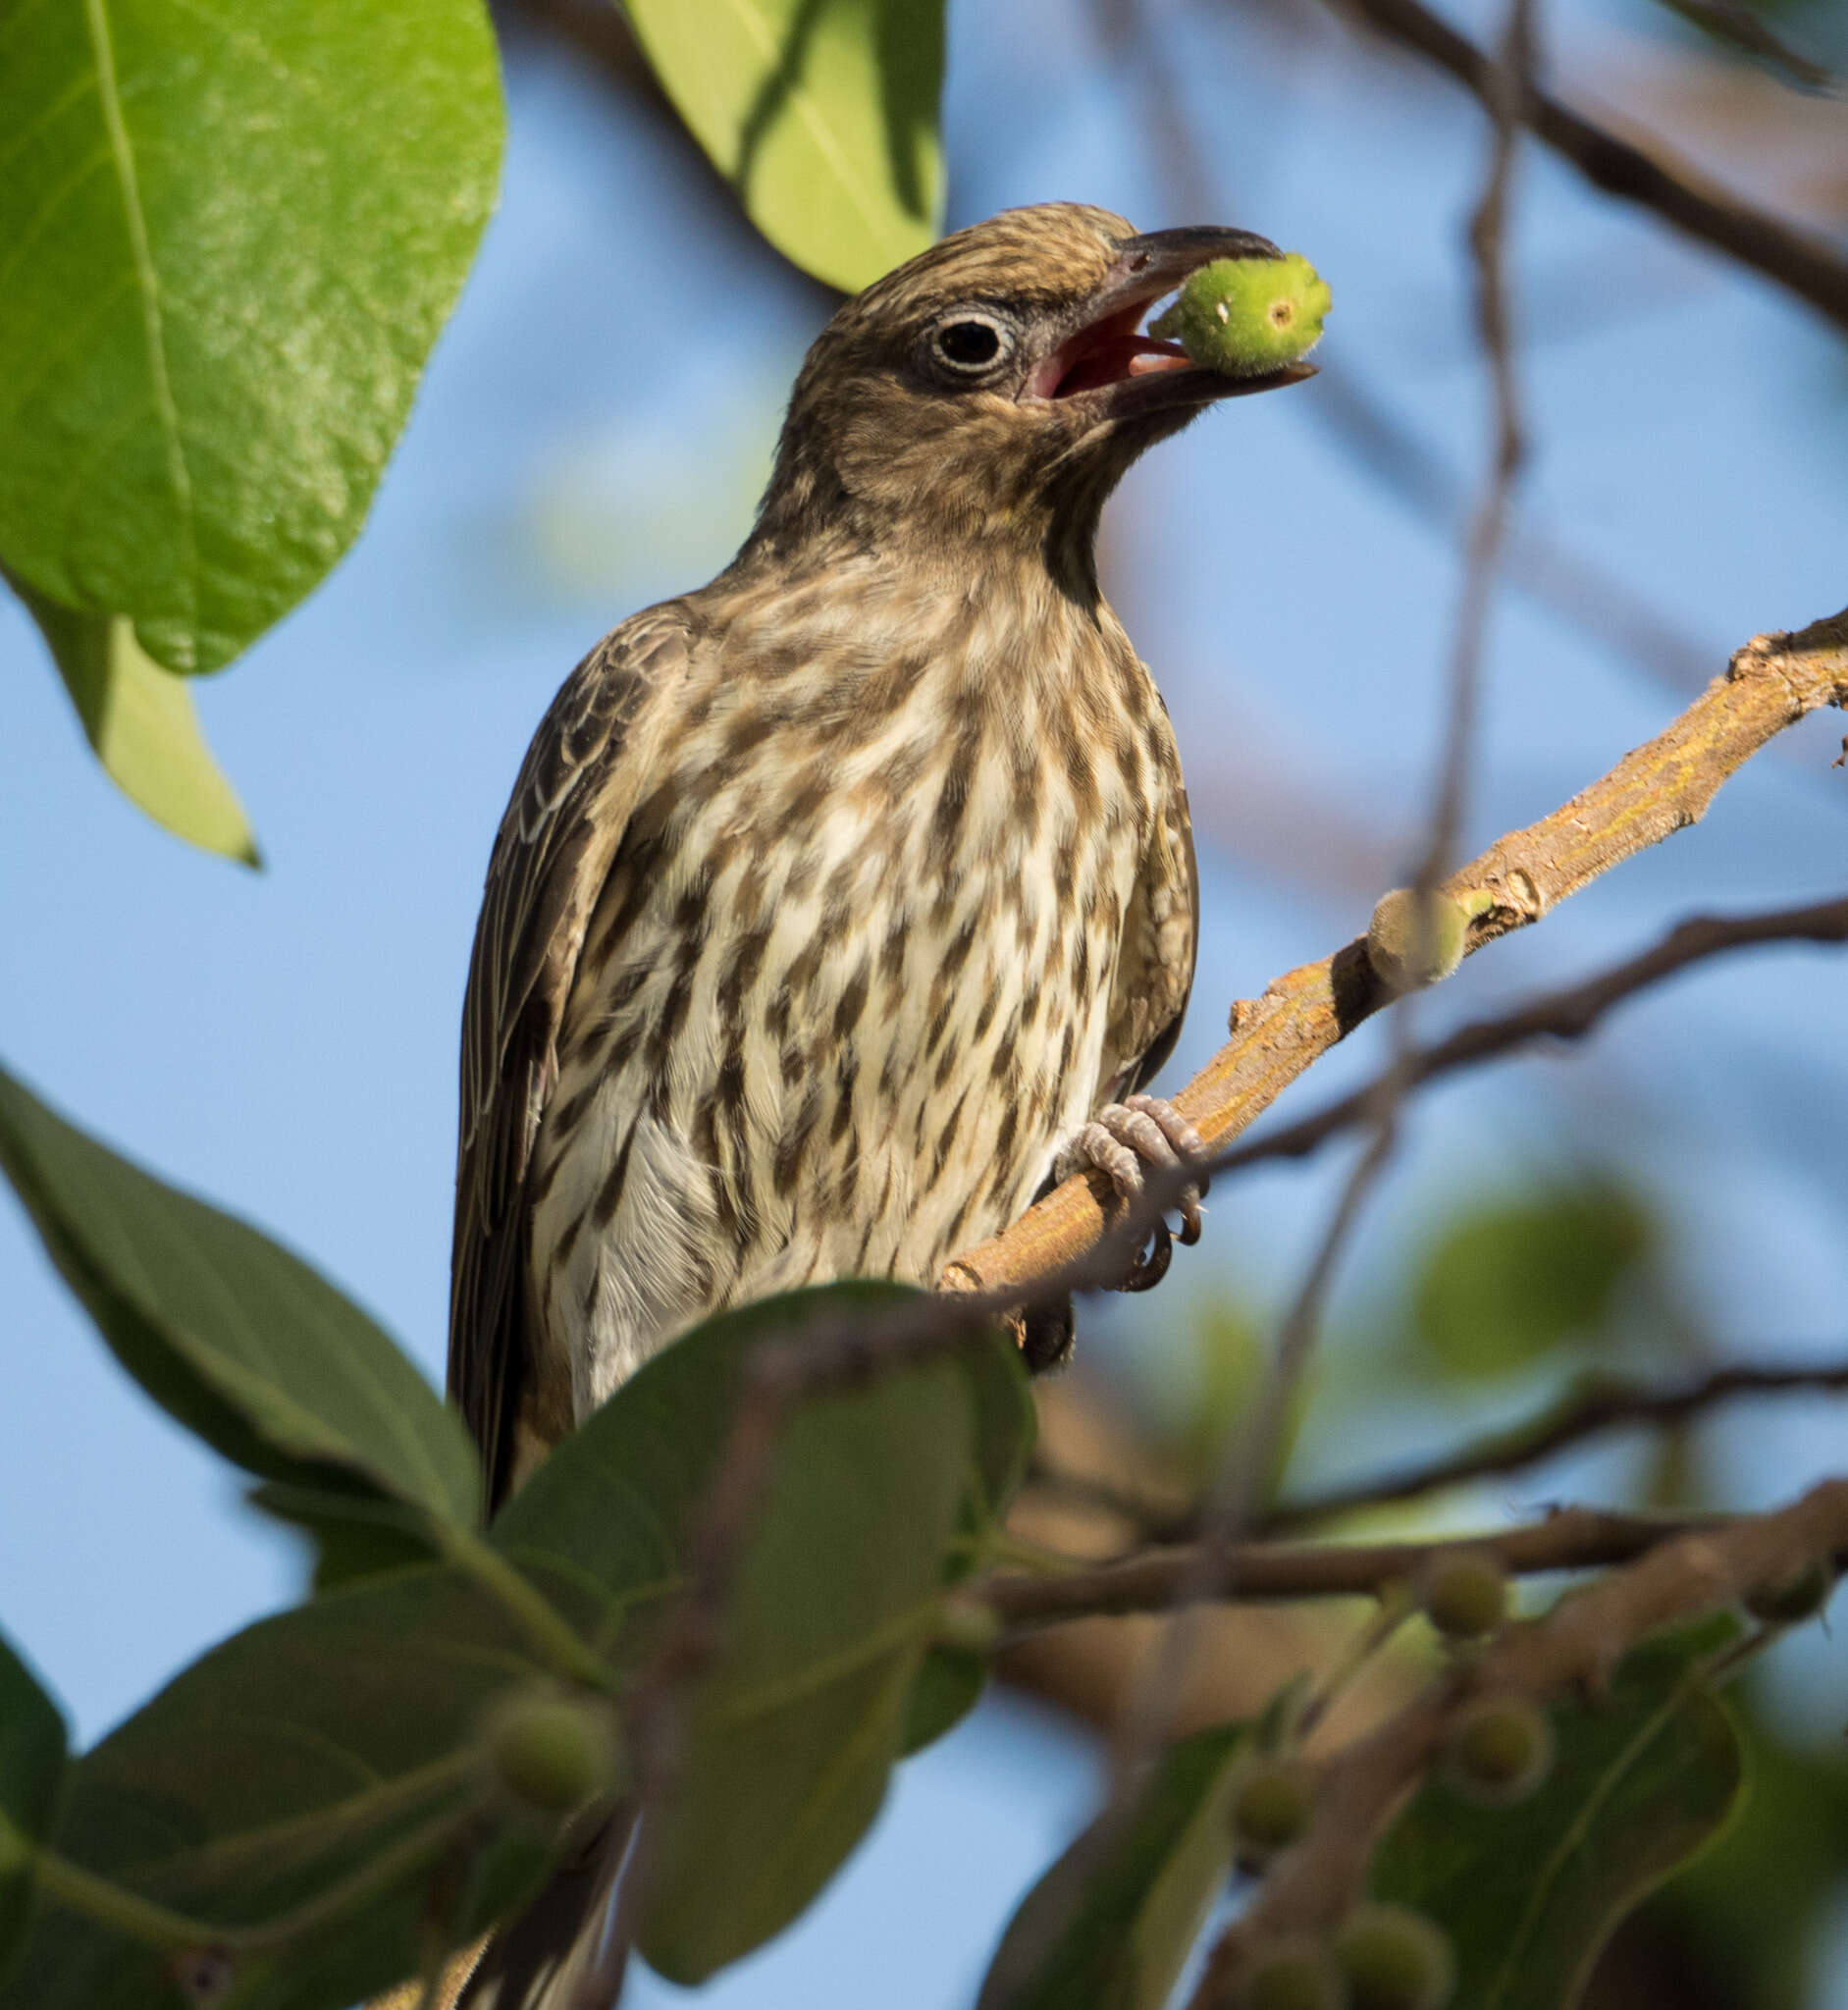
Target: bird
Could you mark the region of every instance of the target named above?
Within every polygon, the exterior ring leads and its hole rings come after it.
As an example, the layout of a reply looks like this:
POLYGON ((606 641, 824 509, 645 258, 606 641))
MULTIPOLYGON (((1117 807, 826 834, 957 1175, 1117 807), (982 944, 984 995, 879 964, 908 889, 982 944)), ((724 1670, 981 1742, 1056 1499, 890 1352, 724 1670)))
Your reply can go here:
MULTIPOLYGON (((1221 399, 1301 381, 1307 365, 1241 379, 1212 373, 1140 330, 1147 310, 1212 258, 1281 255, 1267 238, 1217 225, 1140 233, 1109 210, 1064 201, 1010 210, 944 238, 839 307, 799 369, 758 519, 735 558, 711 584, 630 616, 590 652, 556 695, 527 753, 494 844, 469 969, 463 1019, 448 1387, 481 1450, 491 1509, 653 1354, 713 1312, 805 1285, 863 1275, 931 1284, 951 1255, 1002 1229, 1054 1181, 1089 1167, 1132 1194, 1145 1168, 1203 1155, 1197 1133, 1148 1085, 1176 1043, 1193 978, 1200 905, 1186 789, 1168 710, 1100 587, 1094 547, 1102 505, 1135 458, 1221 399)), ((1053 1313, 1022 1335, 1036 1367, 1070 1347, 1070 1315, 1053 1313)), ((1183 1240, 1198 1233, 1197 1194, 1181 1202, 1183 1240)), ((482 1987, 466 2001, 551 2003, 482 1987)))

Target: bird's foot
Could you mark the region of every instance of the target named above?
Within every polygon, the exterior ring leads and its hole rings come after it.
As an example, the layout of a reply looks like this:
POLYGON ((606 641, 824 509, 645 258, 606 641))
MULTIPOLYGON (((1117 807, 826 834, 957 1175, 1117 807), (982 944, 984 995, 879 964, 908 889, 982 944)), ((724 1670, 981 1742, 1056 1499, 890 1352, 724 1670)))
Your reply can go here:
MULTIPOLYGON (((1101 1172, 1127 1203, 1142 1191, 1145 1168, 1176 1170, 1208 1157, 1206 1146, 1196 1128, 1165 1098, 1138 1093, 1105 1107, 1077 1133, 1063 1156, 1063 1176, 1088 1168, 1101 1172)), ((1151 1244, 1120 1288, 1129 1291, 1146 1290, 1161 1280, 1172 1259, 1172 1238, 1165 1221, 1158 1218, 1151 1230, 1151 1244)), ((1183 1187, 1175 1201, 1181 1220, 1179 1239, 1185 1246, 1194 1244, 1203 1230, 1200 1203, 1207 1186, 1203 1177, 1183 1187)))

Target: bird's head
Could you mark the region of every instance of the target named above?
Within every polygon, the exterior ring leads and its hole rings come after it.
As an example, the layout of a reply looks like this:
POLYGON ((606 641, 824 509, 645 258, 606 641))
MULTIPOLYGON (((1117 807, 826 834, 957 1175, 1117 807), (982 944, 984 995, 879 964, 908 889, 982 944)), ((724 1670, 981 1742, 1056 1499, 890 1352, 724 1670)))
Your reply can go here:
POLYGON ((943 239, 845 303, 811 348, 794 389, 756 542, 781 551, 806 538, 844 536, 867 545, 901 536, 909 548, 1014 545, 1087 582, 1091 542, 1102 503, 1135 457, 1219 399, 1300 381, 1314 372, 1300 363, 1261 376, 1232 378, 1194 367, 1180 347, 1140 333, 1146 312, 1203 263, 1225 256, 1278 255, 1273 244, 1247 232, 1207 226, 1137 235, 1122 217, 1085 205, 1060 203, 1012 210, 943 239))

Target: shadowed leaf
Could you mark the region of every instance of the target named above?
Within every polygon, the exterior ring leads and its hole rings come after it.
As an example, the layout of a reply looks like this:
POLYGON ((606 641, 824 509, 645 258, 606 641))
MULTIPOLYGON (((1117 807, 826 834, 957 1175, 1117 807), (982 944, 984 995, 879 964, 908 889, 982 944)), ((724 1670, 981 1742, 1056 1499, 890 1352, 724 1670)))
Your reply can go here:
MULTIPOLYGON (((337 2010, 413 1971, 419 1961, 427 1892, 446 1890, 449 1936, 458 1943, 530 1888, 546 1864, 546 1843, 489 1797, 473 1744, 484 1713, 514 1684, 544 1676, 513 1623, 471 1585, 435 1565, 330 1596, 248 1628, 195 1664, 75 1766, 53 1842, 61 1855, 172 1911, 220 1929, 269 1926, 385 1867, 388 1874, 286 1946, 249 1952, 228 1944, 238 2010, 337 2010)), ((172 1965, 185 1950, 148 1946, 50 1901, 41 1904, 17 1976, 0 1993, 0 2010, 184 2010, 172 1965)))
POLYGON ((463 1429, 383 1330, 301 1261, 241 1222, 162 1183, 57 1117, 17 1081, 0 1070, 0 1161, 56 1264, 125 1367, 163 1407, 245 1470, 319 1492, 351 1492, 408 1504, 428 1514, 472 1524, 477 1512, 479 1474, 463 1429))
MULTIPOLYGON (((642 1951, 675 1981, 695 1982, 778 1931, 821 1887, 872 1819, 905 1741, 914 1685, 937 1623, 946 1583, 968 1568, 1027 1455, 1032 1415, 1016 1350, 999 1335, 975 1338, 953 1356, 806 1402, 787 1423, 741 1554, 719 1658, 695 1691, 679 1794, 664 1825, 642 1951)), ((633 1666, 668 1596, 680 1588, 690 1530, 728 1433, 748 1350, 767 1338, 792 1339, 808 1322, 875 1317, 913 1296, 894 1286, 858 1283, 793 1295, 713 1320, 656 1357, 551 1457, 495 1523, 492 1539, 622 1666, 633 1666)))
POLYGON ((4 1639, 0 1636, 0 1983, 9 1975, 31 1909, 30 1848, 42 1842, 50 1828, 66 1762, 67 1730, 57 1707, 4 1639))
POLYGON ((1203 1730, 1169 1747, 1129 1808, 1097 1819, 1064 1853, 1021 1903, 984 1980, 977 2010, 1159 2010, 1166 2004, 1206 1914, 1230 1872, 1232 1851, 1227 1806, 1246 1727, 1236 1724, 1203 1730))
POLYGON ((1459 1966, 1452 2010, 1571 2010, 1609 1933, 1646 1895, 1718 1833, 1739 1802, 1745 1778, 1740 1743, 1730 1716, 1701 1679, 1700 1668, 1725 1640, 1726 1621, 1645 1645, 1619 1664, 1608 1696, 1592 1706, 1558 1704, 1551 1713, 1557 1751, 1547 1780, 1532 1797, 1511 1807, 1474 1807, 1436 1778, 1427 1782, 1388 1834, 1374 1860, 1373 1892, 1429 1914, 1451 1934, 1459 1966))

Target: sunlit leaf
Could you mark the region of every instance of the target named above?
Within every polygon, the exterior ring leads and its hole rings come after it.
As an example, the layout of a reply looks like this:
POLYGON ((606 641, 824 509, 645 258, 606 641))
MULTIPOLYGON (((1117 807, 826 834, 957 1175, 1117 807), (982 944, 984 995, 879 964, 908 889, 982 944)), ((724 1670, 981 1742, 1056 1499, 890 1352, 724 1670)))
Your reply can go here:
POLYGON ((24 588, 21 596, 42 631, 100 764, 125 794, 156 821, 197 846, 252 866, 261 864, 256 844, 236 792, 216 763, 201 731, 192 693, 183 678, 157 664, 140 648, 128 618, 74 613, 24 588))
POLYGON ((977 2010, 1163 2010, 1210 1906, 1231 1869, 1232 1844, 1227 1810, 1246 1727, 1236 1724, 1205 1729, 1169 1747, 1129 1808, 1100 1817, 1070 1846, 1022 1902, 1009 1926, 983 1984, 977 2010))
POLYGON ((0 1983, 13 1967, 31 1907, 31 1848, 43 1841, 51 1826, 66 1759, 67 1729, 56 1706, 4 1638, 0 1636, 0 1983))
POLYGON ((0 1162, 55 1262, 122 1363, 155 1401, 233 1461, 260 1476, 321 1491, 354 1491, 471 1524, 478 1513, 479 1471, 462 1427, 382 1329, 299 1259, 237 1219, 171 1188, 60 1119, 17 1081, 0 1070, 0 1162))
POLYGON ((937 113, 943 63, 943 0, 626 0, 627 11, 645 52, 683 119, 765 236, 793 262, 834 287, 853 291, 931 243, 939 228, 944 186, 937 113))
POLYGON ((1644 1645, 1620 1663, 1607 1695, 1590 1704, 1558 1704, 1551 1713, 1557 1747, 1552 1771, 1535 1795, 1511 1807, 1472 1806, 1437 1777, 1426 1783, 1388 1834, 1374 1861, 1374 1893, 1433 1916, 1452 1937, 1459 1965, 1453 2010, 1571 2010, 1609 1934, 1646 1895, 1717 1834, 1740 1801, 1745 1775, 1739 1736, 1728 1713, 1702 1680, 1701 1668, 1723 1638, 1723 1624, 1644 1645))
POLYGON ((183 0, 63 0, 8 8, 0 22, 0 560, 39 593, 67 608, 129 619, 146 652, 172 670, 207 670, 232 659, 325 575, 354 538, 405 415, 432 342, 454 302, 495 193, 503 126, 493 38, 481 0, 248 0, 209 7, 183 0))

